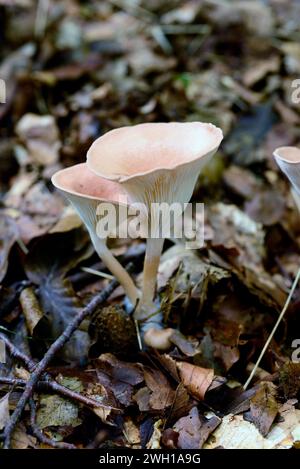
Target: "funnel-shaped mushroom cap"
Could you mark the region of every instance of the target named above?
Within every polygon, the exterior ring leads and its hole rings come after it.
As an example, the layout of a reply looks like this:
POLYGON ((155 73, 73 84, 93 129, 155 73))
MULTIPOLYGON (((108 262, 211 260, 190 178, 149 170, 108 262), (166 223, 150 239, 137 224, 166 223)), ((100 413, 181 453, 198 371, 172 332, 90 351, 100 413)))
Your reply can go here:
POLYGON ((192 123, 152 123, 120 128, 111 131, 96 140, 88 151, 87 157, 88 167, 99 175, 120 182, 124 182, 135 177, 142 176, 161 170, 177 170, 180 166, 189 164, 216 150, 222 139, 222 131, 211 124, 194 122, 192 123))
POLYGON ((87 163, 90 170, 103 177, 121 183, 125 188, 132 202, 142 203, 146 208, 149 216, 152 203, 185 203, 190 200, 199 174, 203 166, 217 150, 223 137, 221 130, 213 125, 199 122, 191 123, 150 123, 116 129, 109 132, 95 141, 90 148, 87 155, 87 163))
POLYGON ((274 153, 275 160, 280 168, 285 174, 295 189, 299 196, 300 194, 300 149, 296 147, 281 147, 276 149, 274 153))
POLYGON ((86 162, 59 171, 54 174, 52 178, 52 182, 54 186, 63 192, 76 209, 89 230, 95 230, 97 222, 97 209, 100 203, 112 203, 117 207, 121 205, 127 205, 128 197, 122 186, 109 180, 97 176, 87 168, 86 162))
POLYGON ((118 223, 123 222, 126 218, 127 211, 119 210, 121 206, 127 205, 128 198, 122 187, 118 184, 103 178, 97 176, 88 169, 86 163, 82 163, 59 171, 53 175, 52 180, 53 185, 63 192, 72 204, 85 224, 87 228, 96 251, 106 265, 119 281, 124 288, 133 305, 136 304, 139 294, 131 278, 127 272, 115 258, 106 245, 106 239, 107 235, 99 237, 97 230, 98 215, 98 208, 105 203, 112 205, 115 209, 115 216, 112 217, 112 224, 113 232, 117 227, 118 223))

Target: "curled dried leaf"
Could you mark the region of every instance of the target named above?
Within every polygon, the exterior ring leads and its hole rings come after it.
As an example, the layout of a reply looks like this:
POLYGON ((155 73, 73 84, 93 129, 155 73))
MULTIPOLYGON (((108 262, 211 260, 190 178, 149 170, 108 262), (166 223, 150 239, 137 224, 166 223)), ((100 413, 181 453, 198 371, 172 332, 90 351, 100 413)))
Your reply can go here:
POLYGON ((210 386, 213 380, 214 374, 214 369, 208 369, 193 365, 189 363, 183 362, 178 362, 177 365, 180 375, 181 380, 184 385, 193 396, 200 400, 203 400, 206 392, 210 386))

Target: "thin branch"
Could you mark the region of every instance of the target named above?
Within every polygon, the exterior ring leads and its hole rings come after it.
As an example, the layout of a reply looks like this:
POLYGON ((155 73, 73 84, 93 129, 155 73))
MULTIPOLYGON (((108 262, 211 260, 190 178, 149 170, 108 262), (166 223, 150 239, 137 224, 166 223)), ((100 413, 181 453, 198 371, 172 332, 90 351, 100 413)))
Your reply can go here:
POLYGON ((8 450, 10 447, 12 434, 22 414, 28 400, 31 397, 35 387, 46 368, 56 354, 67 342, 80 325, 83 320, 94 312, 94 310, 108 298, 118 285, 117 280, 113 280, 102 292, 91 300, 89 304, 80 311, 69 324, 62 334, 55 340, 42 359, 35 367, 26 385, 23 393, 13 413, 12 414, 9 422, 5 429, 4 434, 5 438, 3 448, 8 450))
MULTIPOLYGON (((113 407, 102 404, 96 400, 85 396, 76 392, 71 390, 65 386, 61 385, 51 378, 51 381, 45 380, 38 381, 36 388, 37 390, 45 392, 54 392, 63 396, 67 398, 78 402, 88 407, 103 408, 110 410, 114 410, 118 411, 118 409, 113 407)), ((4 377, 0 377, 0 384, 5 384, 11 386, 20 387, 24 388, 28 382, 26 380, 4 377)), ((48 374, 46 373, 42 375, 43 379, 48 374)))
POLYGON ((26 367, 30 372, 34 370, 36 363, 14 345, 4 334, 0 333, 0 339, 3 341, 11 356, 11 357, 21 361, 26 367))
POLYGON ((248 379, 244 385, 243 387, 245 391, 251 382, 259 366, 262 359, 272 340, 287 310, 290 303, 295 290, 300 278, 300 267, 299 269, 296 276, 288 296, 284 306, 272 331, 267 341, 264 346, 260 355, 248 379))
POLYGON ((0 384, 12 386, 17 387, 23 387, 26 385, 27 381, 25 380, 12 378, 4 377, 0 377, 0 384))
MULTIPOLYGON (((44 372, 41 377, 43 381, 38 382, 38 387, 45 391, 52 391, 64 396, 68 398, 79 402, 89 407, 104 407, 108 409, 112 409, 111 407, 103 405, 96 400, 84 396, 60 384, 48 373, 44 372)), ((12 357, 22 361, 28 370, 28 371, 33 372, 36 366, 36 362, 30 359, 27 355, 22 352, 13 344, 10 341, 4 334, 0 334, 0 339, 4 342, 12 357)), ((5 384, 21 386, 23 387, 26 386, 27 381, 0 377, 0 383, 5 384)))
POLYGON ((57 442, 49 438, 41 431, 36 422, 36 406, 34 401, 33 398, 29 398, 30 414, 30 426, 33 434, 39 441, 52 447, 58 449, 77 449, 75 445, 68 443, 61 442, 57 442))

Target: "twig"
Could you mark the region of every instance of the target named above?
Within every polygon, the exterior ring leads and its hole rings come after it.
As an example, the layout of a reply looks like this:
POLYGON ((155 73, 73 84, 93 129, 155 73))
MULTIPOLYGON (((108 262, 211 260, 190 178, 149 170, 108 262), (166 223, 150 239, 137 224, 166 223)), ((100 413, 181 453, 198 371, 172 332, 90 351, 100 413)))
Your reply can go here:
POLYGON ((27 368, 30 372, 34 370, 36 363, 32 360, 24 353, 15 346, 4 334, 0 333, 0 338, 5 344, 12 358, 15 358, 23 362, 27 368))
MULTIPOLYGON (((111 407, 103 405, 96 400, 84 396, 60 384, 48 373, 44 372, 42 376, 43 381, 38 382, 38 386, 43 390, 48 391, 50 390, 57 393, 62 395, 67 398, 75 400, 87 406, 92 407, 106 407, 111 409, 111 407)), ((33 372, 36 366, 36 362, 32 360, 25 354, 18 349, 15 345, 11 343, 7 337, 0 333, 0 339, 4 342, 12 357, 18 359, 24 363, 29 372, 33 372)), ((26 386, 27 381, 0 377, 0 383, 21 386, 23 387, 26 386)))
POLYGON ((25 386, 27 381, 25 380, 12 378, 4 377, 0 377, 0 384, 5 384, 10 386, 21 387, 25 386))
POLYGON ((282 320, 287 310, 295 290, 297 285, 300 278, 300 267, 299 269, 296 276, 288 296, 284 306, 272 331, 266 342, 258 359, 256 362, 254 367, 248 379, 244 385, 243 387, 245 391, 251 382, 259 366, 262 359, 272 340, 276 331, 282 320))
MULTIPOLYGON (((45 380, 38 381, 36 385, 36 389, 41 391, 48 392, 54 392, 63 396, 69 399, 76 401, 89 407, 94 407, 98 408, 100 407, 105 408, 111 410, 119 410, 102 404, 96 400, 85 396, 71 390, 65 386, 61 385, 51 378, 51 381, 45 380)), ((27 380, 17 379, 16 378, 0 377, 0 384, 5 384, 11 386, 21 387, 24 388, 28 382, 27 380)), ((43 379, 48 373, 43 373, 43 379)))
POLYGON ((91 300, 89 304, 80 311, 69 324, 62 334, 55 340, 42 359, 36 366, 32 373, 30 378, 26 384, 24 391, 14 411, 11 416, 10 420, 4 431, 4 442, 3 449, 9 449, 13 431, 21 416, 28 400, 31 396, 34 389, 40 377, 44 372, 50 362, 59 350, 63 347, 85 318, 94 312, 95 309, 108 298, 118 285, 117 280, 112 280, 105 290, 91 300))
POLYGON ((69 443, 61 442, 57 442, 51 439, 44 435, 45 434, 41 431, 36 422, 36 406, 34 401, 33 398, 29 398, 30 414, 30 426, 33 434, 39 441, 52 447, 58 449, 77 449, 75 445, 69 443))

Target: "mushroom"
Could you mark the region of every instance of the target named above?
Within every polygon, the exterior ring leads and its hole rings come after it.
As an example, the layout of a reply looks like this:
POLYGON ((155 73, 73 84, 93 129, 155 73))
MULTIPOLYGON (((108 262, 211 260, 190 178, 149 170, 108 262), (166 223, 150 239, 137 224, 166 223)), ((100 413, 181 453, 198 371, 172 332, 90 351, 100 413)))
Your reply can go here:
POLYGON ((213 125, 199 122, 191 123, 150 123, 116 129, 109 132, 97 139, 90 148, 87 154, 87 164, 90 170, 99 176, 120 183, 129 195, 131 202, 142 204, 146 209, 147 216, 152 230, 157 235, 148 237, 144 265, 142 294, 141 299, 135 312, 135 320, 145 320, 154 314, 157 309, 154 304, 157 272, 164 241, 163 233, 159 234, 158 218, 150 211, 153 203, 178 203, 182 205, 190 200, 199 174, 202 168, 217 150, 223 137, 221 130, 213 125))
POLYGON ((139 296, 138 291, 132 279, 128 273, 113 255, 107 246, 105 237, 99 237, 97 233, 97 212, 101 204, 108 203, 113 204, 117 213, 122 205, 127 205, 127 195, 119 184, 97 176, 88 169, 86 163, 82 163, 56 172, 52 177, 52 182, 54 186, 64 193, 67 198, 72 204, 87 228, 92 242, 96 251, 107 267, 118 280, 124 289, 133 306, 135 306, 139 296))
POLYGON ((284 147, 277 148, 274 152, 274 156, 277 163, 280 168, 286 175, 298 194, 300 194, 300 149, 296 147, 288 146, 284 147))
POLYGON ((158 350, 165 351, 169 349, 172 345, 172 343, 170 339, 174 333, 174 329, 170 328, 163 329, 159 329, 156 327, 152 327, 147 330, 146 331, 144 335, 144 343, 148 346, 154 348, 158 350))
POLYGON ((296 147, 287 146, 278 148, 274 152, 274 156, 277 163, 280 168, 287 177, 292 185, 292 194, 296 203, 298 209, 300 212, 300 149, 296 147))

